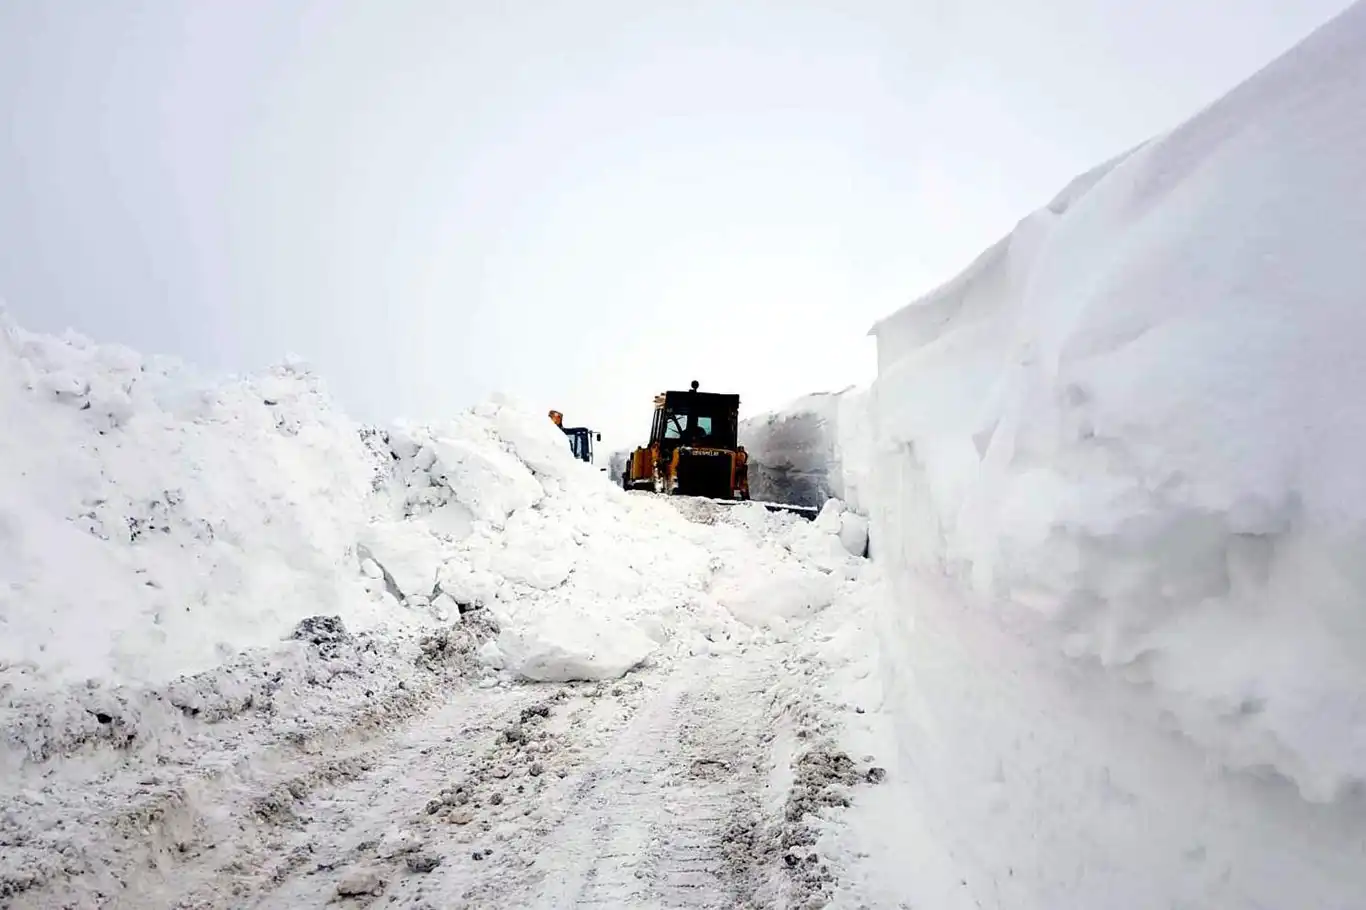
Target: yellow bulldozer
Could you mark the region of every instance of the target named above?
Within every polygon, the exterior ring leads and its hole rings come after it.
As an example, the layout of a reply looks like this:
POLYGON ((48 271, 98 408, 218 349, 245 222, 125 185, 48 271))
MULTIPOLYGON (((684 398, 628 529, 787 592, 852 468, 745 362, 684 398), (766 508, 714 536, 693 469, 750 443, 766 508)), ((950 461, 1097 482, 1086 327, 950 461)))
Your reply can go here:
POLYGON ((693 381, 688 391, 665 391, 654 398, 654 416, 648 445, 633 450, 621 479, 626 490, 645 490, 668 495, 682 495, 724 500, 749 500, 747 455, 738 442, 739 395, 698 392, 699 382, 693 381))
MULTIPOLYGON (((660 494, 699 497, 725 503, 750 501, 748 473, 749 457, 739 442, 739 395, 699 392, 699 382, 693 380, 688 391, 667 391, 656 395, 649 443, 632 451, 620 480, 624 489, 647 491, 660 494)), ((772 502, 760 502, 767 510, 797 514, 808 519, 816 518, 819 508, 772 502)))

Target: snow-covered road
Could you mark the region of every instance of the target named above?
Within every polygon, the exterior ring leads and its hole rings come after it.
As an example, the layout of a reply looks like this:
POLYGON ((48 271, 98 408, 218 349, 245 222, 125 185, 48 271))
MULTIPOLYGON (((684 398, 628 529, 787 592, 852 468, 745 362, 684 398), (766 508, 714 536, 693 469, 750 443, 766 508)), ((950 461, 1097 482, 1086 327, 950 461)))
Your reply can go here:
MULTIPOLYGON (((284 761, 253 756, 231 772, 183 789, 172 807, 137 814, 136 848, 105 854, 102 867, 10 894, 9 908, 85 906, 211 908, 395 907, 399 908, 758 907, 824 905, 840 871, 816 851, 809 824, 817 806, 839 806, 867 776, 821 739, 827 724, 790 680, 811 675, 787 643, 769 643, 719 655, 699 655, 611 682, 479 687, 466 683, 432 701, 430 708, 346 741, 313 741, 284 761), (88 887, 95 881, 119 882, 118 891, 88 887)), ((89 820, 97 829, 114 823, 107 815, 89 820)))
POLYGON ((0 600, 0 683, 5 733, 0 745, 0 908, 485 907, 764 907, 821 903, 837 888, 839 869, 822 856, 817 828, 842 811, 868 770, 839 753, 835 725, 812 707, 820 689, 801 633, 869 586, 866 519, 833 500, 813 522, 751 504, 728 508, 625 493, 573 457, 553 423, 499 400, 431 426, 360 427, 333 411, 313 379, 295 367, 209 390, 132 353, 8 328, 0 360, 11 381, 0 402, 44 438, 7 455, 22 482, 12 482, 10 600, 0 600), (52 382, 62 389, 114 389, 112 404, 47 394, 52 382))
POLYGON ((771 653, 754 652, 743 656, 689 661, 645 697, 632 717, 584 769, 565 800, 556 802, 564 821, 549 835, 544 859, 536 863, 533 888, 521 906, 547 908, 582 906, 731 907, 745 902, 754 889, 750 855, 733 848, 734 831, 758 816, 758 807, 753 801, 765 773, 765 710, 771 701, 772 680, 776 672, 771 653))

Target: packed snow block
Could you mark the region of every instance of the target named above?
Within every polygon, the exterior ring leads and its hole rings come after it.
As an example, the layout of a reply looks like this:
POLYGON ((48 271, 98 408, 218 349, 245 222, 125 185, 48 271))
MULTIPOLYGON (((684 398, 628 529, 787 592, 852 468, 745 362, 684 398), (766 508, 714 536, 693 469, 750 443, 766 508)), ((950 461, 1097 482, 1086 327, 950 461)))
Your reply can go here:
POLYGON ((590 609, 575 609, 566 605, 561 609, 505 624, 496 641, 504 669, 527 680, 553 682, 609 680, 618 678, 644 662, 658 645, 637 625, 628 621, 600 616, 590 609))
POLYGON ((854 556, 864 557, 868 555, 869 533, 868 535, 869 523, 867 518, 852 511, 846 511, 841 515, 838 538, 845 551, 854 556))
POLYGON ((847 516, 852 530, 864 519, 849 512, 841 500, 829 498, 814 521, 799 520, 790 522, 785 530, 777 535, 784 547, 801 561, 828 573, 833 573, 841 577, 851 577, 857 573, 855 557, 863 556, 862 541, 854 541, 861 548, 852 552, 843 539, 847 516))
POLYGON ((477 608, 486 606, 494 601, 501 583, 499 577, 487 570, 476 568, 465 559, 457 558, 445 562, 438 571, 437 581, 441 593, 450 597, 462 608, 477 608))
POLYGON ((837 531, 830 533, 815 530, 808 526, 795 528, 781 539, 788 551, 802 562, 825 573, 832 573, 840 577, 850 577, 856 573, 856 562, 839 538, 837 531))
POLYGON ((507 580, 542 590, 550 590, 562 584, 569 576, 574 566, 574 558, 571 552, 561 551, 533 553, 508 547, 495 554, 493 568, 507 580))
POLYGON ((821 506, 816 518, 812 522, 813 530, 829 534, 837 534, 841 523, 840 519, 844 511, 844 507, 842 501, 836 498, 826 500, 821 506))
POLYGON ((398 595, 403 598, 423 597, 430 598, 437 583, 437 573, 444 559, 440 543, 423 524, 415 522, 378 522, 367 527, 360 536, 359 554, 361 558, 373 560, 381 569, 386 580, 396 587, 398 595))
POLYGON ((876 326, 879 368, 870 396, 873 528, 878 555, 894 572, 949 573, 1009 629, 1033 616, 1045 621, 1037 646, 1142 685, 1180 731, 1229 769, 1274 768, 1311 800, 1331 802, 1366 781, 1366 589, 1359 556, 1366 545, 1366 398, 1366 310, 1360 303, 1366 280, 1366 230, 1357 190, 1366 184, 1366 130, 1356 128, 1366 107, 1366 7, 1360 3, 1188 122, 1081 177, 950 282, 876 326))
POLYGON ((509 521, 500 547, 494 552, 491 565, 492 570, 510 581, 525 584, 541 590, 549 590, 562 584, 569 576, 577 561, 579 548, 567 523, 545 518, 529 511, 515 514, 509 521))
POLYGON ((453 492, 457 501, 470 510, 474 517, 501 529, 512 512, 535 505, 544 495, 544 488, 523 462, 513 455, 489 445, 481 445, 471 439, 445 437, 433 440, 432 447, 437 458, 430 471, 453 492))
POLYGON ((452 501, 436 507, 421 516, 422 520, 432 531, 445 538, 456 541, 464 539, 472 533, 474 517, 470 510, 458 501, 452 501))

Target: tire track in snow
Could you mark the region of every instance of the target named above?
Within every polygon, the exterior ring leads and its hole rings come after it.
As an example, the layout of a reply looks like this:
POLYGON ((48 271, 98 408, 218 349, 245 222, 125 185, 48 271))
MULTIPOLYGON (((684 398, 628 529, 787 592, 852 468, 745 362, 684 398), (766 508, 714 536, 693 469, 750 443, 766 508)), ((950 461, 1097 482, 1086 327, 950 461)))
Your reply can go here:
MULTIPOLYGON (((760 802, 771 756, 774 687, 786 648, 749 648, 746 653, 693 658, 603 685, 534 686, 459 692, 450 702, 354 752, 367 758, 358 774, 325 781, 293 802, 274 824, 244 826, 206 855, 141 888, 139 905, 202 910, 333 907, 343 910, 482 910, 486 908, 740 908, 757 906, 756 887, 779 857, 764 855, 734 832, 774 822, 760 802), (358 878, 374 886, 353 894, 347 883, 358 878), (409 862, 418 859, 433 861, 420 872, 409 862)), ((286 786, 341 755, 333 753, 281 768, 272 777, 286 786)), ((235 820, 251 808, 222 806, 235 820)), ((262 794, 262 779, 238 795, 262 794)))
POLYGON ((537 900, 525 906, 537 908, 593 907, 730 908, 744 904, 751 885, 726 854, 725 836, 736 815, 753 812, 752 794, 759 784, 763 694, 773 677, 770 663, 749 658, 711 658, 677 668, 662 690, 642 708, 602 759, 585 775, 563 825, 545 844, 542 878, 536 884, 537 900))
POLYGON ((497 690, 470 689, 457 693, 449 703, 351 754, 366 761, 361 773, 328 781, 285 806, 271 825, 253 825, 254 807, 264 793, 299 791, 299 783, 349 754, 318 755, 275 771, 273 784, 257 781, 220 804, 234 818, 247 817, 247 822, 213 851, 211 862, 183 868, 161 890, 144 894, 131 906, 170 906, 200 910, 219 908, 323 906, 335 891, 335 879, 358 860, 367 857, 387 830, 422 812, 423 804, 440 783, 476 761, 501 723, 543 695, 531 689, 497 690))

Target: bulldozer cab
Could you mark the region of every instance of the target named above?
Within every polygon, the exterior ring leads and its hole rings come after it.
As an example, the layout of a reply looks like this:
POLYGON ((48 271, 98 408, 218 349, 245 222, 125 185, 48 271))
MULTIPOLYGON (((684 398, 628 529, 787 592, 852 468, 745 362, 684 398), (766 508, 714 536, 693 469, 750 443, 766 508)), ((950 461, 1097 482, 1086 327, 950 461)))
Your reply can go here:
POLYGON ((732 450, 737 448, 739 396, 693 391, 668 391, 657 397, 654 425, 650 441, 657 444, 664 450, 671 450, 679 446, 700 447, 732 450))

